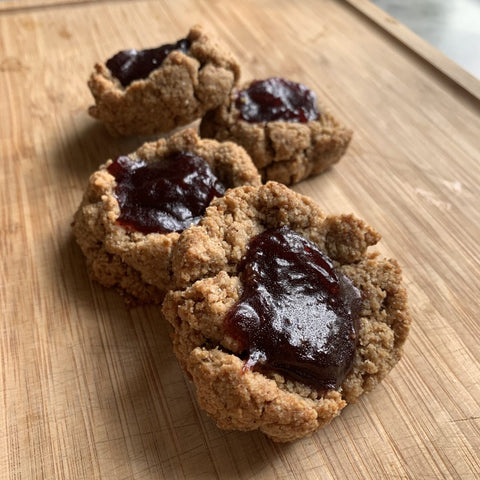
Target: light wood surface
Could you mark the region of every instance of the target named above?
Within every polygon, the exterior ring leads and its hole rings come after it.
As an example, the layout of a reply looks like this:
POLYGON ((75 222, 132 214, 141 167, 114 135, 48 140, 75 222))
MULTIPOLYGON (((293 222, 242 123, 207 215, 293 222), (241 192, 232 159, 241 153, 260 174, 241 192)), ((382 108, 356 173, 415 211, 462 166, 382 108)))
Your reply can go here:
POLYGON ((389 33, 413 52, 417 54, 421 59, 430 64, 448 77, 478 98, 480 98, 480 83, 476 77, 462 68, 443 53, 424 40, 390 15, 383 11, 376 5, 367 0, 345 0, 350 4, 372 20, 374 24, 389 33))
POLYGON ((478 251, 480 236, 480 109, 477 84, 467 90, 443 69, 408 49, 408 43, 386 33, 381 18, 377 24, 348 2, 320 0, 150 1, 123 2, 2 2, 0 13, 0 333, 0 479, 154 479, 213 478, 270 479, 434 479, 443 478, 472 479, 480 477, 480 330, 479 309, 480 269, 478 251), (156 46, 182 37, 193 23, 199 23, 226 42, 242 63, 244 79, 280 75, 308 84, 356 134, 346 157, 327 173, 298 185, 296 189, 317 199, 326 212, 355 212, 382 233, 381 252, 398 259, 403 267, 414 322, 402 361, 376 390, 345 410, 330 426, 308 438, 289 445, 275 445, 259 433, 221 432, 197 406, 193 389, 182 374, 171 351, 169 331, 157 308, 126 309, 117 294, 89 282, 81 252, 71 237, 70 223, 91 172, 107 159, 136 149, 144 138, 113 139, 85 112, 92 99, 85 84, 94 63, 124 48, 156 46))

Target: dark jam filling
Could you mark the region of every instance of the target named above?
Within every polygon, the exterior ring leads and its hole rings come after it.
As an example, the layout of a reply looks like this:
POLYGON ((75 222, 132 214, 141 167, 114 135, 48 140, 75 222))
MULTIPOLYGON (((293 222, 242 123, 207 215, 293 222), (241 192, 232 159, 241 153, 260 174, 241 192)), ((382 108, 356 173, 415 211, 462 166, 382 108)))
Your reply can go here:
POLYGON ((123 87, 126 87, 135 80, 147 78, 152 71, 160 67, 164 60, 172 51, 177 50, 187 53, 190 47, 191 42, 187 39, 180 39, 174 44, 167 44, 153 49, 137 50, 132 49, 119 52, 108 60, 106 64, 113 76, 119 80, 123 87))
POLYGON ((191 153, 182 153, 178 152, 160 160, 148 164, 144 161, 132 161, 129 157, 123 156, 118 158, 108 167, 108 171, 115 177, 117 185, 115 189, 115 194, 120 207, 120 214, 117 223, 129 229, 135 230, 146 234, 154 232, 160 233, 179 232, 193 224, 197 224, 204 214, 206 208, 214 197, 224 196, 225 187, 216 177, 204 159, 191 153))
POLYGON ((244 290, 240 298, 224 319, 225 331, 238 342, 246 359, 245 367, 267 372, 279 372, 287 378, 307 384, 320 391, 338 388, 352 366, 356 345, 356 338, 361 302, 361 293, 346 276, 335 270, 330 259, 311 242, 286 227, 264 231, 252 239, 248 246, 247 252, 240 265, 240 276, 244 290))
POLYGON ((235 105, 240 112, 240 118, 250 123, 276 121, 297 122, 306 123, 318 119, 319 115, 315 93, 302 84, 289 81, 281 78, 274 77, 264 80, 255 81, 250 84, 249 88, 239 91, 236 98, 235 105))

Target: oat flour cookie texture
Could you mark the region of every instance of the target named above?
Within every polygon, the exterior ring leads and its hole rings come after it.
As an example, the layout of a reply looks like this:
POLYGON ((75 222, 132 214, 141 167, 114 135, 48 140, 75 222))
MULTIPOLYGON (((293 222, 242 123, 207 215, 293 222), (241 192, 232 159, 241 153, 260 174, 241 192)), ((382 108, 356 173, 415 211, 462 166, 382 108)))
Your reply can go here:
MULTIPOLYGON (((273 180, 288 185, 294 184, 311 176, 319 174, 341 159, 346 151, 352 136, 352 130, 342 125, 315 96, 315 100, 318 117, 312 120, 296 121, 271 120, 265 121, 247 121, 242 118, 240 110, 242 103, 238 101, 239 95, 261 81, 247 82, 240 88, 233 90, 228 102, 209 112, 203 117, 200 126, 200 133, 203 137, 214 138, 220 141, 231 140, 243 146, 250 155, 261 174, 264 181, 273 180)), ((279 80, 294 85, 302 85, 280 79, 279 80)), ((292 102, 287 98, 286 106, 292 102)), ((278 80, 273 78, 262 82, 278 80)))
MULTIPOLYGON (((73 232, 86 258, 88 270, 92 278, 107 287, 114 287, 126 296, 127 300, 134 302, 161 302, 167 289, 172 288, 171 251, 181 233, 174 231, 163 233, 146 233, 118 224, 121 211, 116 193, 117 182, 115 176, 108 171, 115 161, 109 160, 91 175, 87 188, 80 206, 74 216, 73 232)), ((168 138, 146 143, 126 158, 134 165, 141 162, 147 165, 151 165, 179 152, 193 154, 203 158, 226 188, 260 184, 260 177, 249 157, 241 147, 230 142, 220 143, 216 141, 200 139, 192 129, 186 129, 168 138)))
POLYGON ((172 253, 172 264, 176 287, 165 296, 162 311, 174 329, 174 351, 181 365, 195 385, 199 404, 222 429, 260 430, 275 441, 286 442, 308 435, 329 423, 348 403, 355 403, 362 394, 372 390, 388 373, 400 359, 410 323, 406 294, 398 262, 367 250, 379 241, 380 235, 363 221, 352 215, 325 215, 313 201, 276 182, 270 182, 262 186, 249 186, 232 189, 224 197, 213 200, 201 222, 182 233, 172 253), (238 269, 250 241, 261 233, 284 225, 310 241, 330 258, 337 271, 345 275, 361 293, 357 340, 351 368, 339 387, 320 391, 308 385, 274 371, 266 372, 247 367, 238 342, 225 328, 225 317, 238 302, 244 288, 238 269))
POLYGON ((240 69, 238 63, 226 48, 210 38, 200 26, 193 26, 184 40, 184 49, 173 49, 166 57, 161 64, 144 78, 139 78, 124 86, 112 73, 105 63, 96 63, 88 85, 96 103, 88 109, 91 116, 103 122, 111 134, 120 135, 165 133, 200 118, 206 111, 217 107, 225 101, 240 75, 240 69))

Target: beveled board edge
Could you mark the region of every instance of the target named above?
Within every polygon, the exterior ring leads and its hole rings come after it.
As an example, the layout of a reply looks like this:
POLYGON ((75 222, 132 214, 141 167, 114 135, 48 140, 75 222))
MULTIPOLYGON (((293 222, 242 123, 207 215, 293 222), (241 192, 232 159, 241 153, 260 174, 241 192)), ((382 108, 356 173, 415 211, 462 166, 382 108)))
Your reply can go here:
POLYGON ((413 52, 440 72, 449 78, 477 99, 480 100, 480 80, 475 77, 461 67, 455 62, 390 15, 377 6, 366 0, 345 0, 348 4, 365 16, 413 52))

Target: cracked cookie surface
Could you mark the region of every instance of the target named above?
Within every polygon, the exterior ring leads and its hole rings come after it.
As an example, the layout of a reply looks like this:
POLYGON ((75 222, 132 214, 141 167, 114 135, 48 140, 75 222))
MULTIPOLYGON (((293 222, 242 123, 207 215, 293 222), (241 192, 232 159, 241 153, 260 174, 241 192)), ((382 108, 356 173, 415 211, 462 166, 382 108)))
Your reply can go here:
POLYGON ((193 26, 187 35, 187 39, 190 44, 188 51, 174 50, 170 52, 160 66, 151 72, 147 78, 135 80, 125 87, 112 74, 105 63, 97 63, 88 81, 88 85, 95 100, 95 104, 89 108, 89 114, 104 123, 111 134, 120 135, 165 133, 198 119, 207 111, 217 107, 225 101, 240 76, 240 67, 232 55, 226 48, 212 40, 200 26, 193 26))
MULTIPOLYGON (((171 252, 180 235, 178 232, 160 233, 144 233, 122 226, 118 221, 121 213, 118 199, 115 192, 117 184, 115 177, 107 169, 113 162, 109 160, 91 175, 88 186, 80 206, 74 216, 73 231, 77 241, 86 257, 88 270, 92 278, 107 287, 115 287, 133 302, 161 302, 165 293, 172 285, 171 252)), ((142 162, 149 164, 159 161, 175 152, 188 152, 199 156, 205 160, 220 181, 228 188, 244 185, 260 185, 260 177, 250 158, 242 148, 230 142, 220 143, 213 140, 203 140, 191 129, 186 129, 166 139, 146 143, 128 157, 133 163, 142 162)))
MULTIPOLYGON (((247 122, 241 118, 241 113, 236 104, 236 99, 241 89, 234 89, 228 102, 209 112, 203 117, 200 126, 200 133, 203 137, 214 138, 220 141, 231 140, 241 145, 247 150, 262 176, 263 181, 273 180, 288 185, 294 184, 313 175, 319 174, 341 159, 346 151, 352 136, 352 131, 340 124, 326 108, 317 101, 318 118, 304 123, 299 122, 281 121, 247 122)), ((252 82, 244 85, 244 89, 248 89, 252 82)))
POLYGON ((379 254, 367 250, 379 241, 380 235, 363 221, 352 215, 325 215, 313 201, 276 182, 268 182, 265 186, 233 188, 223 197, 213 201, 199 224, 183 232, 172 253, 172 265, 176 286, 165 298, 162 309, 166 318, 174 328, 174 351, 183 368, 194 382, 200 406, 207 411, 221 429, 258 430, 277 441, 291 441, 310 434, 329 423, 347 404, 356 402, 362 394, 371 390, 382 380, 400 359, 410 324, 406 291, 402 283, 400 268, 395 260, 382 258, 379 254), (247 368, 238 343, 225 329, 225 317, 242 295, 243 288, 238 266, 245 254, 250 240, 265 230, 286 226, 312 242, 331 259, 336 269, 348 277, 362 295, 357 343, 351 369, 338 389, 319 391, 306 384, 288 378, 275 371, 265 372, 247 368))

